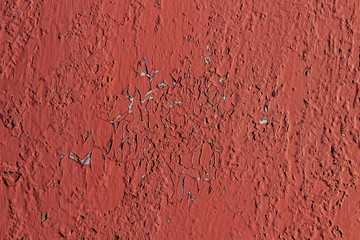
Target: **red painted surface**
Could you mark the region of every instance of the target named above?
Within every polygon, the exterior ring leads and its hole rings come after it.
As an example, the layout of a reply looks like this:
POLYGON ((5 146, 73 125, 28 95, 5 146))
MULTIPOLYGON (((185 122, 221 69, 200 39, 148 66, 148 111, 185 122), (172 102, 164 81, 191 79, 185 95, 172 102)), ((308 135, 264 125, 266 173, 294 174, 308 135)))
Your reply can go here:
POLYGON ((235 1, 211 0, 157 1, 5 0, 1 2, 0 37, 0 175, 0 239, 284 239, 358 239, 360 226, 359 143, 360 95, 359 91, 360 49, 360 6, 357 0, 325 1, 235 1))

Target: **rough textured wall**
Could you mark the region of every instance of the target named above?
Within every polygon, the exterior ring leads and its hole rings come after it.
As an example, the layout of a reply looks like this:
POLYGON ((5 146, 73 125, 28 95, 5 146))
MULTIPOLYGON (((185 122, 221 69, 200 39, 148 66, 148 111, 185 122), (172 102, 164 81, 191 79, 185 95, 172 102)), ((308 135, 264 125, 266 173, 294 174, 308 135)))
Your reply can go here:
POLYGON ((267 1, 181 0, 166 1, 116 0, 3 0, 0 4, 0 175, 0 239, 323 239, 358 239, 360 226, 359 158, 360 110, 359 76, 360 66, 360 3, 356 0, 267 1))

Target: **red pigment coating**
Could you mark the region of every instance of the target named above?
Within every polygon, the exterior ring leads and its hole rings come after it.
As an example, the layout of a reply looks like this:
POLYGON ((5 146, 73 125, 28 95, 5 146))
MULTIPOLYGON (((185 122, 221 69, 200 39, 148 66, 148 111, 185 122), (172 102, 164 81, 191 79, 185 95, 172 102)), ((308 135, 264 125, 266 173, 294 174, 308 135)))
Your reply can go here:
POLYGON ((0 23, 0 118, 0 239, 357 239, 360 233, 359 148, 360 95, 359 90, 360 50, 360 4, 358 0, 318 1, 266 1, 180 0, 175 1, 56 0, 5 0, 0 3, 1 16, 0 23))

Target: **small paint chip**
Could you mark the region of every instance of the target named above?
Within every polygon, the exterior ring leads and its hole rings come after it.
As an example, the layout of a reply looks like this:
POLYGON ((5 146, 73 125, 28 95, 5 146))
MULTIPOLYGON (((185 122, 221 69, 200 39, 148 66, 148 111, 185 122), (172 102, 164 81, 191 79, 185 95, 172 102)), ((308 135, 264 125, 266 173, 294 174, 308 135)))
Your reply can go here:
POLYGON ((165 83, 164 79, 161 84, 158 84, 158 86, 169 86, 165 83))
POLYGON ((205 61, 207 65, 208 64, 212 62, 210 58, 211 57, 205 57, 205 61))
POLYGON ((146 76, 150 78, 151 77, 150 74, 144 73, 146 72, 141 72, 140 76, 141 75, 142 76, 146 76))
POLYGON ((346 136, 346 134, 344 133, 342 133, 342 136, 346 136))
POLYGON ((46 221, 47 219, 47 214, 43 214, 45 215, 42 215, 42 222, 46 221))
POLYGON ((167 101, 171 109, 172 108, 175 107, 169 102, 171 101, 167 101))
POLYGON ((86 157, 82 160, 81 161, 81 165, 91 165, 91 162, 92 150, 91 150, 86 157))
POLYGON ((259 124, 267 124, 268 122, 268 120, 259 120, 259 124))

